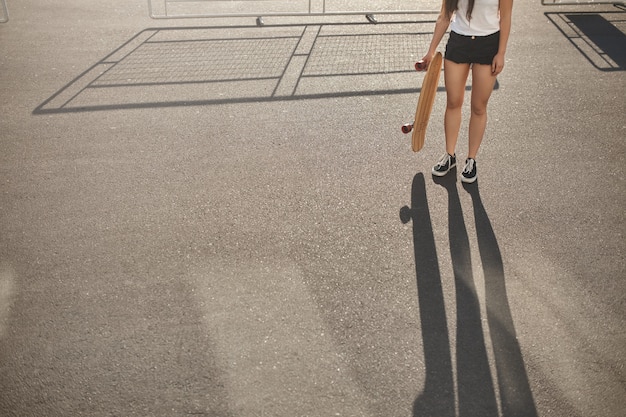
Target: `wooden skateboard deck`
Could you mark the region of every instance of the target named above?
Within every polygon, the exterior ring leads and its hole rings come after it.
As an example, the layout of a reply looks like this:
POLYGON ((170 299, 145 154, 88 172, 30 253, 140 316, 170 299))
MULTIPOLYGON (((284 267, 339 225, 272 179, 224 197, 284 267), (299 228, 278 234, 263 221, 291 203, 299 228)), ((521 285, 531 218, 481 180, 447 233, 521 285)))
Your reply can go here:
MULTIPOLYGON (((440 76, 443 58, 441 52, 437 52, 431 61, 423 80, 413 124, 407 124, 402 127, 402 131, 405 133, 412 131, 412 149, 415 153, 421 150, 424 144, 428 123, 433 106, 440 76)), ((415 69, 419 70, 418 63, 415 69)))

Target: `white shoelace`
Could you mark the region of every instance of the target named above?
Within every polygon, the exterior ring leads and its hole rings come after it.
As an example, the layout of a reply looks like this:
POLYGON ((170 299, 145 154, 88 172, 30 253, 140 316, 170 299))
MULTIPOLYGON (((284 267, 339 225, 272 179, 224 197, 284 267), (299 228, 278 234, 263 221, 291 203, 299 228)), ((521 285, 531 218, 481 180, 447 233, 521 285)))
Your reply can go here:
POLYGON ((468 159, 468 160, 463 170, 463 173, 471 173, 474 167, 475 161, 474 159, 468 159))
POLYGON ((448 164, 451 158, 447 153, 442 156, 437 164, 438 167, 442 167, 447 164, 448 164))

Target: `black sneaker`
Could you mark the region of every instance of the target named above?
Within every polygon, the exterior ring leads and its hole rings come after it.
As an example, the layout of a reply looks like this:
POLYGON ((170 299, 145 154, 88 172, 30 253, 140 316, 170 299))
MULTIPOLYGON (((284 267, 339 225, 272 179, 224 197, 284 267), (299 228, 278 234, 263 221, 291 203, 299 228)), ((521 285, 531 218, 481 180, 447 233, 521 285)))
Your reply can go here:
POLYGON ((476 161, 472 158, 467 158, 466 161, 465 166, 461 174, 461 178, 462 182, 467 183, 474 183, 477 179, 477 174, 476 161))
POLYGON ((441 158, 437 164, 432 168, 432 174, 439 177, 444 176, 454 167, 456 166, 456 155, 450 155, 446 152, 441 158))

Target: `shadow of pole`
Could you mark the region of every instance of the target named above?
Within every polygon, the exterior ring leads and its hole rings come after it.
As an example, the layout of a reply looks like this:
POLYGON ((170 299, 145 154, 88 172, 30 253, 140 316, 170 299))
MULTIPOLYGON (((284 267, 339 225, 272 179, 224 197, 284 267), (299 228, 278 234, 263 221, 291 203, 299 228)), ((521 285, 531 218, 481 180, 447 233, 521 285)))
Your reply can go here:
POLYGON ((422 173, 418 173, 413 179, 411 197, 411 208, 405 206, 400 211, 400 216, 403 223, 413 222, 413 235, 418 297, 422 336, 425 367, 425 382, 423 391, 414 402, 413 417, 435 416, 442 417, 450 417, 455 416, 455 399, 450 346, 443 292, 433 231, 426 194, 424 177, 422 173))
POLYGON ((485 288, 485 298, 488 322, 495 360, 502 413, 502 417, 537 417, 537 412, 519 344, 517 340, 514 324, 507 295, 502 257, 497 240, 490 221, 481 199, 477 183, 468 185, 464 184, 464 188, 470 195, 472 199, 479 251, 484 272, 485 288))
POLYGON ((480 305, 473 276, 470 245, 458 191, 455 168, 451 173, 444 177, 433 177, 435 183, 444 187, 448 195, 448 225, 450 250, 456 293, 456 309, 457 313, 456 328, 456 358, 458 402, 459 416, 476 417, 498 417, 498 409, 493 380, 491 375, 481 317, 480 305))

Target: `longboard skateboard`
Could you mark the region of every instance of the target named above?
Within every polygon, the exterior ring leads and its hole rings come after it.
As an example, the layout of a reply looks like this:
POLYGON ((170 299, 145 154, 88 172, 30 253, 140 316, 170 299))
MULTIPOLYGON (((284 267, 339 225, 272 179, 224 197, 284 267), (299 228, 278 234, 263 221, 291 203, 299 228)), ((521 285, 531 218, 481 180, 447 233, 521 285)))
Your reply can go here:
MULTIPOLYGON (((426 74, 423 80, 413 124, 406 124, 402 126, 402 132, 406 134, 412 131, 412 149, 415 153, 422 149, 424 142, 428 123, 433 106, 440 76, 443 58, 441 52, 437 52, 429 64, 426 74)), ((422 71, 421 62, 415 64, 416 71, 422 71)))

